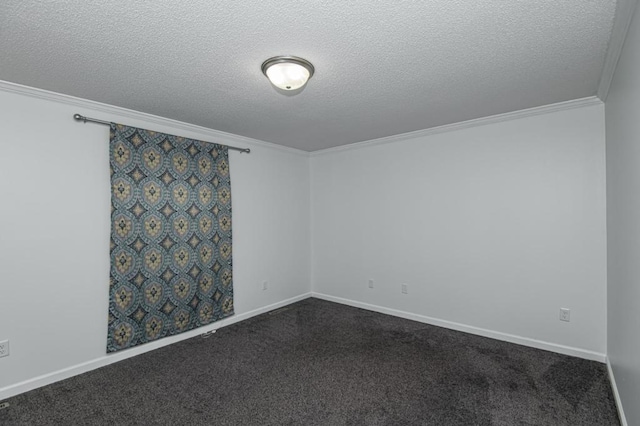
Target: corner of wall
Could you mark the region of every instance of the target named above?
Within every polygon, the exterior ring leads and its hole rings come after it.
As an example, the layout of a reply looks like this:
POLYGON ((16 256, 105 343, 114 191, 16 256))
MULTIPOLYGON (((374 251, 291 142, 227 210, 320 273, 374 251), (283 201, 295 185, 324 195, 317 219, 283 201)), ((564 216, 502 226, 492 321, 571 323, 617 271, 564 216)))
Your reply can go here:
POLYGON ((314 187, 313 178, 313 157, 310 152, 308 163, 309 185, 308 187, 309 201, 309 268, 308 287, 310 292, 314 291, 314 243, 314 231, 313 196, 313 185, 314 187))

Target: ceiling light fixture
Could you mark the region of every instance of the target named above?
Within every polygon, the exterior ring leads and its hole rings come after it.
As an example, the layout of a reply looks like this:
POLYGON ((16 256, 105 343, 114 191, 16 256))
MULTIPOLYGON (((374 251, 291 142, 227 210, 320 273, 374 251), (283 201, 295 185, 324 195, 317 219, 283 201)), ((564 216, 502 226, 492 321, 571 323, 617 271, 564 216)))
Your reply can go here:
POLYGON ((275 86, 283 90, 291 91, 302 88, 314 74, 314 66, 308 61, 302 58, 291 56, 275 56, 264 61, 261 67, 263 73, 271 82, 275 86))

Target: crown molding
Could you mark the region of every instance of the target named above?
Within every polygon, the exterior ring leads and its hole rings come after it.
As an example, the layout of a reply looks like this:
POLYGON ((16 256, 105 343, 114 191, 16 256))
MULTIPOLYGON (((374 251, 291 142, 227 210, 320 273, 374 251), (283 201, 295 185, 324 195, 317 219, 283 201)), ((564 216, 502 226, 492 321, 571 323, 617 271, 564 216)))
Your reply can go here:
POLYGON ((398 142, 407 140, 476 127, 533 116, 573 109, 603 104, 603 102, 595 96, 583 98, 516 111, 459 122, 401 134, 344 145, 311 152, 311 157, 320 156, 337 152, 364 148, 378 145, 398 142))
POLYGON ((610 39, 603 69, 599 83, 597 92, 597 96, 604 102, 606 100, 624 44, 624 42, 636 8, 638 0, 618 0, 610 39))
MULTIPOLYGON (((85 99, 37 88, 0 80, 0 91, 24 95, 29 97, 51 101, 87 109, 97 112, 116 115, 128 119, 140 120, 154 124, 171 127, 176 129, 194 132, 213 139, 223 139, 227 145, 243 148, 243 144, 281 151, 306 157, 310 156, 309 152, 264 141, 221 131, 151 114, 85 99)), ((93 115, 78 111, 83 115, 93 115)), ((101 119, 101 117, 91 117, 101 119)))
MULTIPOLYGON (((35 98, 56 102, 131 119, 138 120, 182 130, 194 132, 213 139, 223 139, 227 145, 240 147, 247 144, 285 152, 305 157, 313 157, 336 152, 363 148, 376 145, 396 142, 475 127, 537 115, 583 107, 603 104, 596 96, 573 100, 465 121, 376 139, 309 152, 264 141, 221 131, 120 107, 37 88, 0 80, 0 91, 19 94, 35 98)), ((84 115, 91 115, 80 111, 84 115)))

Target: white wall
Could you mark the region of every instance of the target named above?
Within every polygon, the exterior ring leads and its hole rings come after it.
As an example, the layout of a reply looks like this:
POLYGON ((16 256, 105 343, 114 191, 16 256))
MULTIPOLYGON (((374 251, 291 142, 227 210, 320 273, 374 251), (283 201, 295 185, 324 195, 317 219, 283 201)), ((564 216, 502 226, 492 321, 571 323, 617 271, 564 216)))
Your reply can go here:
POLYGON ((602 360, 606 349, 606 250, 604 105, 595 105, 383 144, 365 144, 360 147, 314 153, 311 158, 312 214, 312 292, 379 307, 425 316, 431 321, 491 336, 602 360), (559 307, 571 308, 571 323, 559 322, 559 307), (408 295, 401 294, 401 283, 408 283, 408 295), (374 279, 374 289, 368 289, 368 279, 374 279))
MULTIPOLYGON (((59 102, 10 92, 15 87, 5 83, 0 93, 0 198, 0 340, 10 339, 11 356, 0 359, 0 399, 42 384, 185 338, 250 315, 259 309, 309 292, 310 235, 309 212, 309 154, 212 132, 191 130, 176 123, 108 107, 61 97, 59 102), (250 155, 230 151, 233 211, 235 316, 216 324, 106 357, 109 259, 109 186, 108 126, 76 123, 71 116, 77 112, 85 115, 184 136, 251 148, 250 155), (262 291, 262 280, 269 280, 269 290, 262 291), (53 373, 52 378, 31 379, 53 373)), ((49 97, 40 92, 26 90, 37 96, 49 97)))
POLYGON ((605 351, 606 301, 604 118, 601 104, 385 144, 370 144, 308 155, 300 152, 98 104, 0 84, 0 153, 0 191, 3 201, 0 211, 0 340, 11 339, 11 356, 0 359, 0 400, 16 393, 221 326, 308 294, 311 281, 315 292, 358 303, 366 303, 413 314, 463 329, 496 337, 522 336, 520 343, 535 345, 534 338, 551 349, 599 359, 605 351), (109 214, 108 129, 100 125, 75 123, 71 117, 75 112, 161 131, 253 149, 250 156, 231 151, 234 227, 234 281, 236 316, 213 325, 109 356, 105 356, 109 257, 109 214), (572 309, 571 323, 557 321, 560 306, 572 309), (409 295, 400 294, 401 282, 409 283, 409 295), (269 280, 269 291, 261 291, 262 280, 269 280), (375 289, 366 288, 369 279, 375 279, 375 289))
POLYGON ((640 425, 640 226, 640 14, 636 9, 606 102, 606 121, 608 260, 608 354, 628 425, 640 425))

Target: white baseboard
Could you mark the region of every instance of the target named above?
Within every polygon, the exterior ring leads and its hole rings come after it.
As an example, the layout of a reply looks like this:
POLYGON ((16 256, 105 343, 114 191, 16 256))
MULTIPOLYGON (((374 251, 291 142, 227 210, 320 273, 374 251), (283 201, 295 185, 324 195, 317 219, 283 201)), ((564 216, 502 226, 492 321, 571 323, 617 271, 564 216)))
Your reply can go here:
POLYGON ((628 426, 628 424, 624 412, 621 399, 618 390, 614 374, 609 358, 607 356, 606 363, 609 377, 613 393, 621 423, 622 426, 628 426))
POLYGON ((370 304, 324 294, 320 293, 312 292, 312 297, 386 314, 433 325, 508 342, 549 351, 604 363, 606 362, 606 355, 602 353, 562 345, 519 336, 462 324, 403 311, 370 304))
POLYGON ((312 297, 386 314, 433 325, 536 348, 596 361, 607 363, 616 401, 624 426, 626 425, 612 370, 605 355, 600 353, 489 330, 384 307, 314 292, 303 294, 263 307, 241 314, 233 316, 204 327, 127 350, 62 369, 15 384, 0 389, 0 401, 31 390, 44 386, 153 350, 215 330, 291 304, 312 297))
POLYGON ((197 329, 136 347, 72 366, 14 384, 0 389, 0 401, 34 389, 54 383, 101 367, 154 350, 159 348, 209 332, 250 318, 311 297, 311 293, 305 293, 267 306, 266 306, 241 314, 235 315, 197 329))

